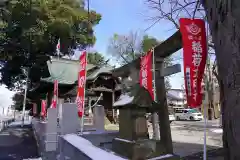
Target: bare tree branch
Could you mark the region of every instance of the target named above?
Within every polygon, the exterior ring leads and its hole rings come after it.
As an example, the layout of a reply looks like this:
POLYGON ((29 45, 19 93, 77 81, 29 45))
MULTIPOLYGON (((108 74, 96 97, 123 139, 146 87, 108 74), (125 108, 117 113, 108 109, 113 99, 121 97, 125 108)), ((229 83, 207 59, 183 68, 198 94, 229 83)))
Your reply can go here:
POLYGON ((194 18, 197 10, 199 7, 198 8, 200 1, 201 0, 197 0, 196 6, 194 10, 192 18, 194 18))
POLYGON ((147 0, 146 3, 151 10, 156 12, 155 13, 154 16, 153 16, 155 20, 154 22, 155 24, 157 20, 167 20, 171 22, 178 30, 179 28, 179 26, 178 21, 179 17, 192 17, 193 13, 195 16, 196 11, 198 11, 199 4, 199 0, 147 0))
POLYGON ((145 32, 154 26, 156 25, 154 24, 157 24, 160 20, 161 19, 157 19, 154 23, 144 30, 144 32, 145 32))
POLYGON ((141 51, 141 46, 142 38, 139 34, 138 32, 131 32, 127 35, 115 35, 110 39, 110 43, 108 47, 108 52, 118 61, 122 64, 126 64, 131 62, 133 60, 140 56, 142 52, 141 51))
MULTIPOLYGON (((184 17, 188 18, 192 18, 199 17, 205 19, 206 17, 205 13, 203 9, 200 5, 200 0, 146 0, 146 3, 148 7, 153 13, 151 13, 152 17, 148 19, 153 21, 153 23, 146 30, 153 27, 154 25, 162 20, 166 20, 172 23, 175 28, 179 30, 179 18, 184 17)), ((208 47, 210 47, 211 53, 214 48, 214 44, 212 42, 211 37, 208 41, 208 47)))

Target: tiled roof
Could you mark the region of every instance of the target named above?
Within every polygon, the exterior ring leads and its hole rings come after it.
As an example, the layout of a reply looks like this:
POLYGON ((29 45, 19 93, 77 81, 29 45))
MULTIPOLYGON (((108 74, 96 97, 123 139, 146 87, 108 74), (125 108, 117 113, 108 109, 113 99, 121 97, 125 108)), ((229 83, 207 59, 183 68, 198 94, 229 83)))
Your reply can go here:
MULTIPOLYGON (((48 68, 50 75, 50 77, 40 79, 43 81, 54 83, 54 80, 58 80, 58 83, 61 84, 69 84, 69 85, 73 84, 77 81, 78 77, 79 65, 79 61, 66 59, 60 58, 51 58, 51 60, 49 61, 47 61, 48 68)), ((91 64, 88 64, 87 66, 87 70, 90 70, 94 68, 95 66, 91 64)))

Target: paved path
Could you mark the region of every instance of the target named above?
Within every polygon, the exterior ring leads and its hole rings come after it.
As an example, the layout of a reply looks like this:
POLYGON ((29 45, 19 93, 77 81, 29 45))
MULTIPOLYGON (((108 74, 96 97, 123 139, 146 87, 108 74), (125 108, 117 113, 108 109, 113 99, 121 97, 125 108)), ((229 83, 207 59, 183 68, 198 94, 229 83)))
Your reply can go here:
POLYGON ((36 141, 35 141, 33 133, 30 125, 26 125, 22 128, 21 129, 20 125, 14 125, 0 132, 0 160, 21 160, 29 158, 37 158, 38 156, 36 141))
MULTIPOLYGON (((203 151, 204 135, 204 122, 202 121, 175 121, 171 126, 172 135, 174 150, 175 153, 183 157, 189 155, 203 151)), ((219 122, 217 120, 209 121, 207 125, 207 149, 209 150, 222 147, 222 135, 223 134, 214 132, 215 130, 219 130, 218 123, 219 122)))
MULTIPOLYGON (((204 122, 202 121, 196 121, 198 122, 190 121, 176 121, 171 125, 172 131, 172 136, 174 148, 175 153, 183 157, 189 155, 203 151, 204 135, 204 122)), ((218 126, 218 120, 212 120, 214 121, 209 121, 207 125, 207 149, 209 150, 222 147, 222 135, 221 133, 213 132, 220 129, 218 126)))
MULTIPOLYGON (((202 121, 176 121, 171 123, 171 130, 173 143, 174 153, 183 157, 197 153, 203 151, 204 135, 204 122, 202 121)), ((218 126, 218 120, 212 120, 214 121, 209 121, 207 127, 207 149, 209 150, 217 148, 220 148, 222 145, 222 134, 218 132, 214 132, 217 130, 220 130, 218 126)), ((150 132, 150 136, 152 132, 152 131, 151 127, 149 128, 150 132)))

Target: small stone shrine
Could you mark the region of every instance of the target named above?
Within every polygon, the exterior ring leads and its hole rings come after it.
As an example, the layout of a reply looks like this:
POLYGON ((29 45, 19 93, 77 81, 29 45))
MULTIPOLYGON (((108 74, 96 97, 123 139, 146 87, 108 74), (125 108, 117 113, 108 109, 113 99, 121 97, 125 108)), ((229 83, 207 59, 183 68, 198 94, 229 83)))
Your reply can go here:
POLYGON ((166 157, 163 155, 167 154, 160 140, 153 140, 149 139, 148 129, 147 124, 146 113, 155 111, 158 104, 153 101, 151 96, 147 90, 136 83, 132 88, 130 93, 126 94, 120 96, 119 100, 114 103, 113 107, 119 110, 119 136, 113 140, 112 148, 114 152, 120 155, 129 159, 136 160, 142 160, 155 157, 158 159, 174 160, 178 158, 171 154, 166 157))
POLYGON ((132 159, 138 159, 135 157, 143 157, 147 158, 153 153, 156 147, 156 142, 149 140, 148 130, 146 117, 146 113, 154 107, 154 103, 150 95, 147 90, 141 87, 138 83, 137 85, 133 87, 132 92, 121 96, 119 100, 114 103, 114 107, 119 110, 119 137, 113 140, 113 151, 125 157, 132 159))

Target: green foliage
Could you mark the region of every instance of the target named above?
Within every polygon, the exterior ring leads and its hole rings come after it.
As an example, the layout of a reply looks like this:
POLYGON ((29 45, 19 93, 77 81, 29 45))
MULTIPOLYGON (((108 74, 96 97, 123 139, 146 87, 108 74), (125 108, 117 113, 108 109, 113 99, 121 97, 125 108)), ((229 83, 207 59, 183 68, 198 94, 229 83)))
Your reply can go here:
POLYGON ((102 65, 106 62, 104 57, 102 56, 103 55, 97 52, 93 52, 95 53, 88 53, 87 58, 88 63, 96 65, 102 65))
POLYGON ((77 46, 77 45, 84 49, 88 46, 94 45, 96 38, 94 35, 93 27, 98 24, 102 17, 94 11, 90 11, 89 17, 87 12, 84 8, 84 4, 82 0, 9 0, 7 4, 4 4, 1 8, 2 13, 0 19, 0 30, 2 31, 0 35, 0 60, 8 63, 3 70, 3 81, 7 86, 11 86, 14 82, 12 81, 21 73, 20 66, 27 66, 31 67, 36 64, 36 61, 39 57, 47 55, 54 55, 58 38, 61 42, 61 53, 64 55, 71 53, 71 50, 77 46))
POLYGON ((142 46, 141 47, 143 51, 143 52, 147 52, 149 50, 153 47, 157 46, 160 42, 159 43, 157 39, 153 37, 148 37, 150 36, 146 35, 144 37, 143 35, 142 45, 141 43, 142 46))

